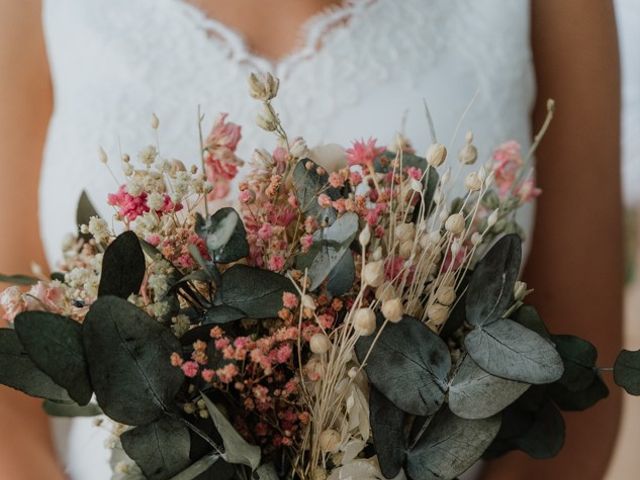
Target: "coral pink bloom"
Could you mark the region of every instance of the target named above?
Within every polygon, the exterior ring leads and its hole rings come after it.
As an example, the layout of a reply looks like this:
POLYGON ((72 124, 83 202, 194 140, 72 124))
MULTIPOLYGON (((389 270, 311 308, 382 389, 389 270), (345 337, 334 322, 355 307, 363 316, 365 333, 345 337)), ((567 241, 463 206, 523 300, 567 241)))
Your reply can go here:
POLYGON ((285 258, 280 255, 275 255, 270 258, 268 265, 270 270, 277 272, 281 271, 284 267, 285 263, 285 258))
POLYGON ((366 141, 362 140, 354 142, 351 148, 346 150, 348 164, 351 166, 359 165, 365 167, 371 167, 375 159, 385 151, 385 147, 376 147, 376 139, 371 138, 366 141))
POLYGON ((27 305, 29 310, 45 310, 54 313, 58 313, 63 310, 65 298, 64 293, 59 283, 46 284, 42 282, 38 282, 36 285, 32 286, 28 293, 27 299, 27 305))
POLYGON ((187 361, 182 364, 181 368, 185 376, 192 378, 196 376, 198 372, 199 368, 198 364, 196 362, 192 361, 187 361))
POLYGON ((214 147, 224 147, 235 152, 238 144, 241 139, 241 128, 239 125, 225 121, 229 114, 223 113, 216 118, 212 130, 206 140, 205 145, 209 148, 214 147))
POLYGON ((118 212, 121 217, 133 222, 137 217, 142 215, 150 210, 146 203, 147 193, 143 191, 139 196, 134 196, 128 193, 125 185, 121 185, 115 194, 108 194, 107 204, 116 207, 120 210, 118 212))
POLYGON ((501 196, 506 195, 511 189, 524 162, 521 156, 521 149, 519 144, 514 141, 509 141, 502 144, 494 151, 493 156, 492 168, 495 178, 496 185, 501 196))
POLYGON ((293 309, 297 308, 298 304, 298 296, 293 293, 289 292, 285 292, 284 294, 283 292, 283 306, 289 309, 293 309))

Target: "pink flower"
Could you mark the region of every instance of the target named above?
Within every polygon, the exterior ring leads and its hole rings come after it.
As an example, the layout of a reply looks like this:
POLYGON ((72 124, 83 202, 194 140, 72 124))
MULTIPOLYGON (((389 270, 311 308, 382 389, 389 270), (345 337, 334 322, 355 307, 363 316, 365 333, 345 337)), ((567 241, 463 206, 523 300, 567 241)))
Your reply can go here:
POLYGON ((28 309, 33 311, 38 310, 45 310, 54 313, 60 312, 64 307, 65 296, 63 290, 58 282, 47 284, 39 282, 31 287, 26 298, 28 309))
POLYGON ((239 201, 244 204, 250 204, 254 202, 256 198, 256 195, 254 191, 249 189, 248 189, 241 191, 239 195, 239 201))
POLYGON ((159 234, 149 234, 145 239, 145 241, 155 247, 156 247, 160 244, 162 240, 159 234))
POLYGON ((520 198, 521 203, 527 203, 533 200, 539 196, 542 192, 542 190, 536 187, 534 179, 528 179, 518 186, 515 191, 515 195, 520 198))
POLYGON ((353 143, 352 147, 346 150, 347 155, 347 159, 349 166, 358 165, 371 168, 375 159, 385 151, 385 147, 377 147, 375 138, 371 138, 365 142, 364 140, 356 141, 353 143))
POLYGON ((227 384, 232 382, 234 377, 239 373, 238 369, 235 364, 230 363, 222 367, 224 368, 219 369, 215 372, 218 377, 220 381, 227 384))
POLYGON ((271 225, 267 223, 264 223, 260 228, 257 233, 259 238, 264 241, 267 242, 269 241, 273 233, 273 230, 271 225))
POLYGON ((422 176, 422 170, 416 167, 407 167, 406 170, 408 177, 417 180, 421 180, 422 176))
POLYGON ((205 145, 207 148, 216 147, 223 147, 235 152, 242 135, 240 126, 231 122, 227 122, 228 113, 221 113, 215 120, 212 130, 206 140, 205 145))
POLYGON ((228 338, 224 337, 222 338, 218 338, 214 343, 216 350, 221 351, 230 345, 230 341, 228 338))
POLYGON ((215 376, 215 371, 211 369, 204 369, 201 373, 201 375, 204 381, 208 383, 212 382, 215 376))
POLYGON ((495 182, 499 192, 500 196, 506 195, 511 189, 524 162, 521 156, 521 149, 519 144, 514 141, 509 141, 502 144, 494 151, 492 168, 495 178, 495 182))
POLYGON ((161 209, 156 212, 160 215, 170 213, 178 212, 178 211, 182 210, 183 206, 181 203, 175 203, 171 200, 170 195, 164 194, 163 199, 163 205, 161 209))
POLYGON ((18 286, 11 286, 4 290, 0 295, 0 306, 4 312, 3 320, 10 322, 13 322, 16 316, 26 310, 27 306, 25 301, 23 299, 22 292, 18 286))
POLYGON ((184 362, 180 354, 176 352, 175 352, 171 354, 170 361, 172 366, 176 367, 180 367, 182 366, 184 362))
POLYGON ((288 362, 291 357, 292 353, 292 349, 291 345, 287 344, 284 344, 279 347, 276 354, 276 359, 278 363, 283 364, 288 362))
POLYGON ((313 244, 313 236, 309 234, 305 234, 300 238, 300 242, 304 252, 308 251, 312 246, 313 244))
POLYGON ((350 174, 349 180, 352 186, 357 186, 362 183, 363 179, 361 174, 360 173, 356 171, 351 171, 350 174))
POLYGON ((298 304, 298 297, 293 293, 289 292, 285 292, 284 294, 283 292, 283 306, 289 309, 293 309, 297 308, 298 304))
POLYGON ((283 269, 285 264, 285 260, 283 256, 279 255, 273 255, 269 260, 269 269, 275 272, 279 272, 283 269))
POLYGON ((137 217, 142 215, 150 210, 146 203, 147 193, 143 192, 137 196, 133 196, 126 191, 126 185, 121 185, 115 194, 108 194, 107 204, 116 207, 120 210, 118 212, 121 217, 133 222, 137 217))
POLYGON ((198 372, 199 368, 199 364, 193 361, 187 361, 182 364, 181 368, 185 376, 192 378, 196 376, 198 372))

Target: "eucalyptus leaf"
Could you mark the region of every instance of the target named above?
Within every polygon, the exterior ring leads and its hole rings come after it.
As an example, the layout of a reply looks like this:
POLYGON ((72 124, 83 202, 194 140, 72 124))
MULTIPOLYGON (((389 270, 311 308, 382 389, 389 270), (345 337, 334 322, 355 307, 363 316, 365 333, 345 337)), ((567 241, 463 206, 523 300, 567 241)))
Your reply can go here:
POLYGON ((523 451, 533 458, 538 459, 544 459, 551 458, 557 455, 564 445, 565 433, 565 424, 561 414, 555 405, 550 401, 545 401, 540 408, 534 413, 533 424, 526 434, 516 439, 515 444, 517 448, 523 451))
POLYGON ((133 426, 151 423, 173 408, 174 398, 185 379, 181 370, 172 366, 169 361, 171 354, 181 350, 180 343, 170 331, 140 309, 125 300, 112 296, 100 297, 93 305, 86 316, 83 326, 83 339, 88 362, 91 381, 98 403, 107 416, 118 422, 133 426))
POLYGON ((598 402, 609 396, 609 389, 600 376, 596 373, 591 384, 582 390, 576 391, 569 390, 566 386, 557 382, 549 386, 548 391, 551 398, 560 409, 566 411, 582 411, 590 408, 598 402))
POLYGON ((332 269, 327 279, 327 291, 334 296, 341 296, 348 292, 352 288, 355 278, 355 262, 351 252, 348 248, 347 250, 337 264, 332 269))
POLYGON ((520 324, 537 333, 542 337, 551 340, 551 335, 534 307, 529 305, 522 305, 515 313, 511 319, 520 324))
POLYGON ((474 419, 488 418, 497 414, 513 402, 529 388, 530 384, 504 379, 490 374, 481 369, 469 355, 465 355, 460 366, 455 373, 451 381, 448 400, 451 411, 461 418, 474 419))
POLYGON ((268 463, 260 466, 256 471, 254 477, 257 477, 257 480, 279 480, 279 477, 273 464, 272 463, 268 463))
POLYGON ((7 283, 13 285, 27 286, 34 285, 39 282, 37 278, 36 278, 25 275, 8 275, 0 274, 0 283, 7 283))
POLYGON ((136 234, 130 230, 119 235, 106 249, 103 259, 101 277, 98 292, 98 297, 112 295, 126 299, 131 295, 139 292, 145 273, 145 257, 136 234))
POLYGON ((187 468, 191 462, 189 457, 190 447, 190 439, 189 432, 183 423, 176 419, 164 415, 154 422, 128 430, 120 436, 123 448, 129 457, 138 465, 149 480, 167 480, 187 468))
POLYGON ((318 231, 314 236, 314 242, 317 247, 312 250, 314 256, 308 267, 308 276, 311 281, 310 290, 312 291, 318 288, 332 272, 335 267, 341 262, 358 232, 359 222, 357 214, 348 211, 328 227, 318 231))
POLYGON ((204 394, 202 396, 206 404, 207 409, 217 430, 223 441, 225 451, 222 457, 229 463, 248 465, 253 471, 259 467, 261 459, 261 449, 257 446, 251 445, 242 438, 229 421, 212 401, 204 394))
POLYGON ((208 309, 205 315, 204 325, 217 324, 223 324, 246 318, 246 314, 240 310, 224 305, 214 306, 208 309))
POLYGON ((467 293, 466 306, 467 321, 474 326, 482 326, 494 322, 502 317, 514 300, 513 296, 514 286, 519 274, 522 255, 521 239, 516 235, 506 235, 497 241, 478 264, 471 277, 467 293))
MULTIPOLYGON (((220 456, 216 454, 206 455, 191 465, 187 468, 170 479, 171 480, 194 480, 206 472, 220 460, 220 456)), ((228 477, 219 479, 222 480, 227 480, 228 477)))
POLYGON ((355 346, 358 359, 364 366, 370 382, 395 405, 402 410, 413 415, 426 416, 434 414, 443 403, 447 386, 447 377, 452 364, 449 351, 442 339, 416 319, 406 316, 398 324, 388 323, 382 327, 383 322, 379 315, 377 332, 372 335, 360 338, 355 346), (373 341, 377 338, 374 348, 373 341))
POLYGON ((319 194, 323 193, 327 195, 333 200, 337 200, 341 196, 339 190, 329 186, 329 175, 325 171, 318 173, 319 171, 324 170, 311 160, 307 158, 298 161, 293 172, 293 182, 295 189, 295 195, 301 210, 307 215, 315 216, 320 223, 330 224, 336 219, 336 211, 331 207, 323 208, 318 203, 318 198, 319 194))
POLYGON ((615 361, 614 368, 614 380, 617 385, 625 389, 626 392, 632 395, 640 395, 640 350, 634 351, 622 350, 615 361))
POLYGON ((597 354, 597 350, 591 343, 578 337, 570 335, 555 335, 551 338, 555 344, 556 348, 563 360, 564 366, 564 372, 558 382, 570 391, 577 392, 581 391, 589 387, 593 382, 597 374, 596 366, 597 354))
POLYGON ((52 417, 66 417, 70 418, 81 417, 93 417, 102 415, 102 410, 95 404, 91 403, 85 406, 81 406, 75 403, 67 403, 57 402, 49 400, 45 400, 43 403, 43 408, 46 414, 52 417))
POLYGON ((19 390, 31 396, 61 402, 67 402, 72 401, 64 388, 58 385, 47 375, 39 369, 26 353, 14 329, 2 328, 0 332, 0 384, 19 390))
POLYGON ((491 374, 508 379, 533 384, 544 384, 553 382, 559 379, 563 373, 563 364, 560 356, 552 344, 536 333, 517 323, 506 319, 502 319, 471 331, 465 338, 465 344, 467 351, 480 368, 491 374))
POLYGON ((479 420, 469 420, 458 417, 447 409, 443 409, 437 414, 415 446, 408 451, 406 471, 413 480, 440 479, 453 479, 467 470, 478 460, 497 434, 501 423, 499 415, 479 420))
POLYGON ((276 317, 279 310, 283 308, 283 293, 287 292, 296 293, 296 289, 290 280, 284 276, 270 271, 238 264, 231 267, 222 275, 221 298, 224 304, 241 311, 250 317, 258 319, 276 317))
POLYGON ((370 422, 373 435, 373 439, 381 471, 386 478, 394 478, 401 470, 405 460, 407 444, 404 432, 404 421, 406 414, 397 407, 373 386, 370 390, 369 404, 370 408, 370 422))
POLYGON ((207 221, 199 215, 196 218, 196 231, 201 238, 205 241, 207 248, 215 262, 222 263, 229 263, 243 258, 249 256, 249 247, 246 237, 246 231, 239 214, 232 208, 226 207, 216 211, 207 221))
POLYGON ((37 367, 50 377, 57 384, 66 389, 72 399, 80 405, 87 405, 91 399, 93 392, 90 382, 82 338, 82 328, 81 324, 69 318, 47 312, 34 311, 20 313, 16 318, 14 324, 16 332, 24 349, 37 367))

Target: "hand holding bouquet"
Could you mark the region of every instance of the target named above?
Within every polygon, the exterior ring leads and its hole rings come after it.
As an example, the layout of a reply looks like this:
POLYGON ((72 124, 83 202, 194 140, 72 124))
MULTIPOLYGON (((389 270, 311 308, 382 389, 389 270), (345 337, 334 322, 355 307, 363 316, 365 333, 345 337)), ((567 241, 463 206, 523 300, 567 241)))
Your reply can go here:
MULTIPOLYGON (((235 156, 241 130, 221 115, 201 145, 201 167, 188 169, 180 162, 163 160, 155 145, 143 149, 136 162, 126 155, 122 159, 122 181, 107 201, 114 209, 113 223, 99 217, 84 194, 79 205, 79 236, 66 243, 63 264, 50 278, 1 277, 30 288, 10 287, 1 294, 0 303, 13 327, 0 330, 0 382, 42 399, 50 415, 94 415, 101 424, 107 416, 112 429, 114 479, 188 480, 196 478, 282 480, 454 479, 479 459, 519 449, 539 459, 554 456, 563 445, 564 426, 560 410, 584 410, 609 394, 596 365, 596 352, 591 343, 573 336, 550 334, 532 306, 523 305, 529 287, 520 281, 522 232, 516 221, 516 211, 539 194, 527 165, 534 149, 523 158, 516 142, 500 145, 490 162, 459 180, 449 164, 476 165, 478 154, 469 133, 455 161, 435 138, 425 157, 417 156, 408 140, 399 136, 392 148, 379 147, 374 139, 356 142, 346 150, 333 144, 309 149, 301 138, 289 138, 272 103, 278 92, 277 78, 250 76, 251 95, 263 104, 258 124, 278 137, 275 151, 255 150, 247 177, 239 182, 238 207, 209 211, 215 201, 225 197, 243 162, 235 156), (463 196, 454 197, 457 183, 464 183, 463 196)), ((623 352, 615 366, 616 381, 633 393, 640 393, 639 353, 623 352)))

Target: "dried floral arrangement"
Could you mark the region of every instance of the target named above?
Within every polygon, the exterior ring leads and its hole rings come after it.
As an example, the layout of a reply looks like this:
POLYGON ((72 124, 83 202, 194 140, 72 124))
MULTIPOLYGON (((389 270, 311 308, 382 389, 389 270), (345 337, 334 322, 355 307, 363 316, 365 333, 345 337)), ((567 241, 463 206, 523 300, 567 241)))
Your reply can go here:
MULTIPOLYGON (((99 217, 84 194, 78 208, 79 234, 65 244, 63 265, 51 277, 1 276, 0 280, 16 284, 1 292, 0 303, 11 328, 0 329, 0 382, 42 399, 51 416, 96 416, 96 423, 110 426, 114 479, 184 480, 214 478, 220 480, 454 479, 481 458, 492 458, 517 448, 536 458, 552 457, 561 449, 565 435, 561 411, 585 409, 608 395, 592 344, 575 336, 550 334, 533 307, 523 304, 529 288, 519 280, 523 235, 514 214, 539 194, 528 165, 542 132, 524 159, 515 141, 498 146, 489 162, 466 176, 462 198, 451 198, 456 184, 445 146, 434 140, 424 157, 418 156, 407 139, 399 136, 392 148, 379 147, 374 139, 356 142, 346 150, 333 144, 309 149, 301 138, 289 139, 273 105, 280 84, 273 76, 250 76, 250 94, 263 105, 258 124, 278 138, 274 152, 255 150, 249 175, 239 183, 238 206, 209 212, 213 201, 226 196, 242 162, 235 154, 241 128, 220 115, 208 137, 201 136, 201 167, 188 169, 180 162, 164 160, 153 145, 141 151, 136 162, 125 154, 121 160, 123 180, 107 201, 115 209, 112 223, 99 217)), ((640 395, 640 353, 623 351, 614 368, 616 383, 640 395)), ((478 152, 469 133, 457 157, 463 165, 477 164, 478 152)), ((103 150, 99 158, 110 168, 110 162, 103 150)))

